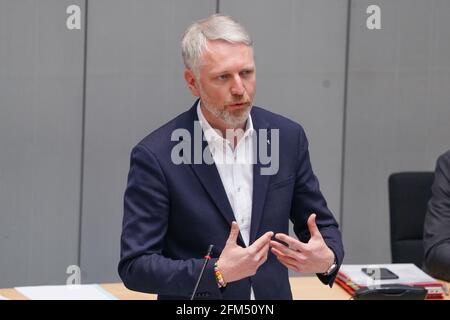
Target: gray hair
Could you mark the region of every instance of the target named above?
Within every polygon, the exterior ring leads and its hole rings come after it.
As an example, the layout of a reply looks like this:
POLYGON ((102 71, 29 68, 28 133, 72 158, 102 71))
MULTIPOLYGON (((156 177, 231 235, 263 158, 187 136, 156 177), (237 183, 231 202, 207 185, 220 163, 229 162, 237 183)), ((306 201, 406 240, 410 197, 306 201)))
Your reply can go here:
POLYGON ((195 22, 188 27, 183 36, 181 43, 183 60, 186 68, 191 69, 198 78, 198 70, 200 63, 200 59, 207 45, 207 40, 223 40, 232 43, 242 43, 248 46, 252 46, 253 43, 248 33, 244 27, 228 16, 215 14, 205 19, 201 20, 195 22))

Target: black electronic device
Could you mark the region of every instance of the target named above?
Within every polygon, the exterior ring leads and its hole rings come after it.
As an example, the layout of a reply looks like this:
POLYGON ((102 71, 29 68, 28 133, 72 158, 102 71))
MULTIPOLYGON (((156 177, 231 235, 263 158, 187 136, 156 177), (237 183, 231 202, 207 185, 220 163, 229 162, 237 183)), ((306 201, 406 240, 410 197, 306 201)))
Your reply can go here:
POLYGON ((405 285, 399 284, 385 284, 381 285, 375 286, 370 286, 358 289, 353 295, 353 300, 423 300, 426 298, 427 292, 426 288, 405 285))
POLYGON ((387 268, 379 267, 374 267, 372 268, 363 268, 360 270, 370 277, 375 280, 390 280, 397 279, 400 277, 388 269, 387 268))

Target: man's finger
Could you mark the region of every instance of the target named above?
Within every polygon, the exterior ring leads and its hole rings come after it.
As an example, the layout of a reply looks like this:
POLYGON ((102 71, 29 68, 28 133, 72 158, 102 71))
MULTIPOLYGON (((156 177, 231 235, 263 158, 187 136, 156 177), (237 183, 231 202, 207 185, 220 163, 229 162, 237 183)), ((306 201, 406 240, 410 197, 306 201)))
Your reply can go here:
POLYGON ((321 236, 320 232, 316 224, 316 214, 314 213, 310 215, 307 222, 308 227, 311 237, 318 236, 322 237, 321 236))
POLYGON ((263 249, 265 245, 269 242, 273 235, 273 232, 269 231, 271 232, 267 232, 262 236, 255 241, 250 247, 253 247, 256 252, 258 252, 262 249, 263 249))
POLYGON ((271 252, 277 256, 278 258, 287 256, 282 252, 276 248, 272 247, 271 250, 271 252))
POLYGON ((307 259, 304 254, 298 251, 295 251, 275 241, 271 241, 272 251, 275 254, 279 256, 288 257, 297 261, 301 262, 306 260, 307 259))
POLYGON ((301 242, 283 233, 277 233, 275 236, 275 238, 288 244, 290 248, 301 252, 302 251, 307 250, 307 244, 301 242))
POLYGON ((292 265, 297 267, 302 264, 300 263, 296 260, 290 257, 285 257, 287 256, 281 257, 283 256, 277 256, 277 257, 279 260, 291 265, 292 265))
POLYGON ((230 233, 228 238, 227 241, 227 245, 230 244, 236 244, 239 233, 239 228, 238 224, 234 221, 233 220, 231 227, 230 233))
POLYGON ((267 259, 268 254, 270 247, 269 243, 260 251, 258 259, 258 267, 264 263, 267 259))
POLYGON ((297 272, 299 272, 299 271, 296 265, 294 264, 292 264, 282 259, 278 258, 278 261, 282 264, 289 269, 293 270, 297 272))
POLYGON ((271 241, 270 243, 272 248, 278 249, 276 250, 280 252, 284 255, 291 255, 295 252, 293 250, 286 246, 280 243, 275 241, 271 241))

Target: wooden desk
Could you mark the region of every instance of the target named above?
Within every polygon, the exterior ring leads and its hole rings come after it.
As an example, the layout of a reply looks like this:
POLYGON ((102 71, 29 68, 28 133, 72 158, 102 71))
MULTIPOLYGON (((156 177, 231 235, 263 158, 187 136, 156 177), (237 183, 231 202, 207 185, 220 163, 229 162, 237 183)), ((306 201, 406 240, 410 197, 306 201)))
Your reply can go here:
MULTIPOLYGON (((310 277, 291 277, 290 280, 293 296, 295 300, 346 300, 350 299, 350 295, 338 285, 336 284, 331 288, 322 284, 317 277, 312 276, 310 277)), ((137 292, 129 290, 121 283, 107 283, 105 284, 100 284, 100 286, 116 297, 121 300, 152 300, 156 299, 156 295, 137 292)), ((0 289, 0 295, 1 295, 9 299, 20 300, 26 300, 26 297, 21 294, 13 288, 6 289, 0 289)), ((444 300, 450 300, 450 296, 446 295, 444 300)), ((449 282, 446 286, 450 286, 449 282)))
MULTIPOLYGON (((292 291, 294 299, 301 300, 347 300, 351 297, 347 292, 337 285, 335 285, 331 288, 322 284, 317 277, 292 277, 290 280, 292 291)), ((143 299, 156 299, 156 295, 140 293, 128 290, 122 283, 113 283, 111 284, 101 284, 101 286, 113 295, 123 300, 134 299, 138 300, 143 299)))

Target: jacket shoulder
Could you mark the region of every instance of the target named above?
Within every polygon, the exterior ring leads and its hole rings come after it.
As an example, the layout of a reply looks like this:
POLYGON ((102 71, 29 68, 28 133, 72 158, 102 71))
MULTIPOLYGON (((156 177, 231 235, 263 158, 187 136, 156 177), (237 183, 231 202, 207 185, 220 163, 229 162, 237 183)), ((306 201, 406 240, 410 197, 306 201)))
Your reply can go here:
POLYGON ((439 165, 448 168, 450 168, 450 150, 444 153, 445 154, 440 155, 437 161, 439 165))
POLYGON ((178 129, 187 130, 190 121, 193 122, 192 109, 184 112, 179 115, 153 131, 143 138, 135 147, 140 146, 157 154, 161 151, 166 151, 166 149, 171 147, 172 143, 171 138, 174 131, 178 129))
POLYGON ((299 123, 284 116, 270 111, 262 107, 254 106, 252 109, 252 117, 256 119, 263 119, 268 122, 271 127, 278 128, 285 130, 304 131, 303 126, 299 123))

